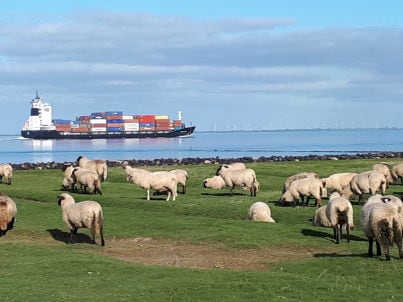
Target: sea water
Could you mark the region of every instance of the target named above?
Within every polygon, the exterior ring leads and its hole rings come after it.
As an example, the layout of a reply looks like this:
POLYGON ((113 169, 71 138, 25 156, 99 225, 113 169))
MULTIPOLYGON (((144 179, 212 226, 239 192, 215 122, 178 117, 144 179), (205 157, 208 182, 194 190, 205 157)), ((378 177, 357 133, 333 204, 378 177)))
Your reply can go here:
POLYGON ((206 158, 217 157, 222 158, 257 157, 282 156, 291 155, 296 156, 313 154, 320 155, 352 154, 388 151, 398 152, 403 151, 403 129, 361 129, 357 130, 314 130, 238 132, 195 132, 191 137, 136 139, 103 139, 81 140, 35 140, 22 138, 17 135, 0 135, 0 162, 17 163, 60 162, 75 161, 80 154, 92 158, 115 160, 172 158, 206 158))

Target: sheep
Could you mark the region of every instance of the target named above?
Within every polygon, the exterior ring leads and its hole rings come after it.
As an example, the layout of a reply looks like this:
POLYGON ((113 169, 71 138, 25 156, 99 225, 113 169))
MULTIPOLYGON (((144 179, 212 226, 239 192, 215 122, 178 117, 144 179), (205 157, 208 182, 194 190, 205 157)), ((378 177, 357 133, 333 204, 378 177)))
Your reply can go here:
POLYGON ((311 172, 301 172, 299 173, 298 173, 289 177, 288 177, 283 186, 282 194, 284 194, 288 189, 292 182, 296 180, 305 178, 313 176, 312 177, 319 179, 319 178, 318 174, 311 172))
POLYGON ((362 200, 364 193, 369 193, 372 195, 376 194, 380 190, 383 196, 386 191, 386 186, 387 182, 385 177, 383 173, 375 171, 366 171, 368 172, 363 172, 354 176, 351 181, 350 184, 344 187, 342 194, 343 197, 348 199, 354 194, 359 196, 358 201, 360 205, 362 200))
POLYGON ((315 213, 312 219, 312 223, 314 226, 325 227, 331 227, 330 221, 328 219, 326 215, 326 211, 327 205, 324 205, 316 209, 315 213))
POLYGON ((384 174, 388 185, 394 182, 398 177, 394 171, 390 167, 388 163, 382 162, 383 163, 378 163, 373 165, 372 168, 372 170, 380 172, 384 174))
POLYGON ((348 199, 342 197, 338 192, 335 192, 330 195, 328 204, 326 210, 326 215, 333 229, 334 233, 334 238, 338 245, 342 236, 342 228, 345 224, 347 237, 347 242, 351 241, 350 240, 350 230, 354 230, 353 212, 353 208, 351 204, 348 199))
POLYGON ((77 162, 79 167, 90 169, 91 169, 97 172, 100 177, 102 181, 106 181, 107 177, 108 169, 107 164, 105 160, 89 160, 87 157, 83 156, 79 156, 76 161, 77 162))
POLYGON ((368 239, 368 256, 373 258, 373 241, 376 241, 377 256, 381 256, 381 249, 384 252, 386 260, 390 261, 390 253, 389 249, 395 242, 399 252, 399 258, 403 260, 402 239, 402 227, 400 217, 402 211, 402 207, 397 208, 397 207, 390 203, 376 202, 372 202, 364 205, 361 211, 361 217, 360 221, 364 233, 368 239))
POLYGON ((216 175, 219 175, 219 173, 222 169, 235 170, 242 170, 246 169, 246 167, 244 163, 240 162, 234 162, 236 163, 226 164, 220 165, 216 172, 216 175))
POLYGON ((214 175, 216 176, 214 176, 210 178, 206 178, 203 182, 203 187, 206 188, 217 189, 221 189, 225 188, 226 185, 224 179, 220 176, 214 175))
POLYGON ((310 197, 314 197, 316 200, 315 204, 319 207, 321 206, 321 198, 323 190, 323 186, 321 180, 313 176, 309 177, 295 180, 290 185, 290 186, 282 196, 279 202, 284 205, 287 203, 291 203, 295 206, 295 202, 299 202, 301 197, 302 202, 304 205, 304 196, 308 197, 304 206, 308 206, 310 197))
POLYGON ((324 188, 330 191, 334 190, 341 194, 342 194, 343 190, 344 187, 348 185, 351 181, 351 179, 358 173, 350 173, 346 172, 348 173, 336 173, 331 175, 326 178, 321 178, 322 183, 324 188))
POLYGON ((276 223, 276 222, 271 216, 271 211, 269 207, 266 203, 262 202, 255 202, 250 206, 249 211, 249 219, 253 221, 260 221, 265 222, 276 223))
POLYGON ((186 188, 187 184, 188 174, 186 170, 180 169, 176 169, 169 171, 173 173, 176 175, 176 176, 178 184, 180 184, 182 187, 182 194, 185 194, 186 192, 186 188))
POLYGON ((63 166, 64 178, 62 182, 62 189, 69 189, 72 191, 74 191, 74 180, 72 176, 73 170, 76 168, 71 164, 67 164, 63 166))
POLYGON ((64 177, 61 184, 61 190, 70 190, 71 188, 71 182, 66 179, 68 178, 64 177))
POLYGON ((393 173, 396 175, 396 179, 400 179, 402 185, 403 183, 403 162, 399 163, 393 166, 392 169, 393 173))
POLYGON ((14 201, 8 196, 1 193, 0 194, 0 237, 6 235, 7 231, 13 229, 15 220, 15 216, 17 213, 17 207, 14 201))
POLYGON ((150 190, 152 189, 158 191, 168 191, 168 196, 166 200, 169 201, 172 194, 172 201, 175 201, 177 194, 177 179, 175 174, 171 172, 167 171, 160 171, 152 172, 144 170, 140 170, 136 171, 132 170, 127 179, 142 188, 147 190, 147 200, 150 200, 150 190))
POLYGON ((2 180, 3 176, 7 178, 7 184, 10 185, 11 185, 13 174, 13 169, 11 165, 10 164, 2 163, 4 164, 0 164, 0 183, 2 183, 2 180))
POLYGON ((230 193, 233 194, 233 189, 237 186, 246 189, 250 191, 250 195, 255 197, 258 190, 259 184, 256 178, 256 174, 254 170, 249 168, 247 169, 238 169, 234 170, 225 168, 218 170, 218 175, 222 177, 227 187, 230 187, 230 193))
POLYGON ((81 188, 84 187, 85 191, 85 193, 87 188, 89 189, 89 193, 99 194, 102 195, 101 186, 99 176, 95 171, 87 169, 77 167, 73 170, 72 175, 73 181, 73 187, 75 183, 76 184, 80 186, 81 188))
POLYGON ((95 235, 99 233, 101 240, 101 245, 104 246, 105 242, 103 232, 103 223, 104 225, 103 211, 101 206, 98 202, 89 200, 76 203, 74 199, 69 193, 64 193, 58 196, 58 205, 61 206, 63 220, 69 229, 70 231, 70 243, 73 243, 73 234, 77 234, 77 230, 80 228, 86 228, 90 230, 93 244, 96 243, 95 239, 95 235))

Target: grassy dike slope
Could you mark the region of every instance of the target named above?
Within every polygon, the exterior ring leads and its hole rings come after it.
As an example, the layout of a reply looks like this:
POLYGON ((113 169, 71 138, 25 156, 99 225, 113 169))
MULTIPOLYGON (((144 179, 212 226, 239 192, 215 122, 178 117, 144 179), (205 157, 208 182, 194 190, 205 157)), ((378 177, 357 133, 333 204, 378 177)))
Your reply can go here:
MULTIPOLYGON (((360 206, 353 202, 356 227, 349 244, 343 239, 339 245, 333 243, 331 229, 314 227, 309 220, 315 211, 314 207, 284 208, 276 205, 283 183, 288 176, 303 171, 315 172, 324 177, 337 172, 358 172, 370 170, 373 163, 381 160, 364 160, 313 161, 247 164, 257 172, 261 190, 256 198, 249 197, 247 191, 239 190, 232 196, 227 195, 228 190, 214 191, 202 188, 202 180, 215 174, 217 166, 211 165, 180 166, 188 171, 190 176, 187 194, 180 194, 175 202, 166 202, 163 196, 154 196, 151 201, 146 201, 146 191, 126 182, 124 170, 120 168, 110 168, 108 181, 102 184, 103 196, 73 194, 77 201, 91 199, 99 201, 104 207, 106 247, 89 244, 89 231, 80 229, 77 244, 67 244, 67 227, 62 223, 61 212, 56 200, 64 174, 59 170, 16 171, 12 186, 0 185, 0 191, 16 200, 18 210, 16 228, 0 239, 1 301, 247 301, 403 301, 401 277, 403 262, 397 259, 397 248, 392 248, 392 261, 387 262, 382 258, 366 258, 367 242, 359 225, 360 206), (254 223, 246 219, 247 210, 254 201, 268 201, 277 224, 254 223)), ((399 195, 403 193, 403 185, 389 186, 388 193, 399 195)), ((177 166, 148 167, 148 169, 173 169, 177 166)), ((396 164, 399 159, 387 160, 396 164)))

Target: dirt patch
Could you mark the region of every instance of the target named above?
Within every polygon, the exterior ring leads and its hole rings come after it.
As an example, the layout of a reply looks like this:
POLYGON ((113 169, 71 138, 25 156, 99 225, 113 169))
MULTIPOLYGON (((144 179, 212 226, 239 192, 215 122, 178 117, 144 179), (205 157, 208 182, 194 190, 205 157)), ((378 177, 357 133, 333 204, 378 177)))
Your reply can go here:
POLYGON ((120 239, 108 239, 106 248, 95 251, 84 251, 87 252, 96 253, 117 258, 129 262, 148 265, 156 265, 195 268, 214 269, 253 270, 266 270, 271 268, 275 264, 285 261, 300 259, 313 258, 314 249, 303 247, 281 247, 258 249, 229 249, 219 244, 192 244, 166 239, 136 237, 138 238, 120 239))

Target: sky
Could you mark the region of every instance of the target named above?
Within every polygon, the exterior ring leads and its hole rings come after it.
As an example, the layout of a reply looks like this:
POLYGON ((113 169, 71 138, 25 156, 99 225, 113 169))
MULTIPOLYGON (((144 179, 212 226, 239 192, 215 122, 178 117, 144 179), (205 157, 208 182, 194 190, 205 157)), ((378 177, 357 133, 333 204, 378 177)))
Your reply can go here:
POLYGON ((195 126, 198 131, 223 130, 255 130, 329 128, 403 127, 403 12, 403 1, 397 0, 372 1, 308 0, 219 0, 188 1, 182 0, 158 1, 44 0, 30 1, 12 0, 0 0, 0 101, 2 121, 1 134, 17 134, 30 114, 30 102, 37 92, 52 105, 53 118, 73 119, 77 116, 103 111, 122 111, 126 114, 149 114, 168 115, 174 120, 180 110, 186 124, 195 126))

